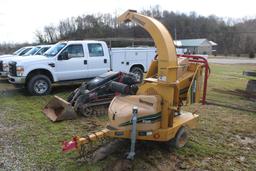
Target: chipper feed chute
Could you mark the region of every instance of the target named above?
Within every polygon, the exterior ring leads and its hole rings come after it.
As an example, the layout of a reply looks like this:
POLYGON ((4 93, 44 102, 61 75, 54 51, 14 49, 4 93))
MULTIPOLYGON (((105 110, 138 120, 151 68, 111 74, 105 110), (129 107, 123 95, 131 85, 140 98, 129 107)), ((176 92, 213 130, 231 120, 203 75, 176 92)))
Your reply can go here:
POLYGON ((44 107, 43 112, 50 120, 54 122, 59 121, 73 119, 75 119, 77 116, 76 112, 74 110, 72 105, 68 102, 57 96, 53 96, 55 97, 44 107))

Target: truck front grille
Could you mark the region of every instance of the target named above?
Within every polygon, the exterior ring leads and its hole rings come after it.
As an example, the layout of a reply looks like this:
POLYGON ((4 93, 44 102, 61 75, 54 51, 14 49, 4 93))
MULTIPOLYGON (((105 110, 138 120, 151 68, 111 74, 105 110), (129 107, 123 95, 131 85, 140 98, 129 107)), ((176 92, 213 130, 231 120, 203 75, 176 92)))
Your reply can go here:
POLYGON ((0 61, 0 72, 3 71, 3 61, 0 61))
POLYGON ((16 62, 10 62, 9 65, 9 74, 12 76, 17 76, 16 67, 16 62))

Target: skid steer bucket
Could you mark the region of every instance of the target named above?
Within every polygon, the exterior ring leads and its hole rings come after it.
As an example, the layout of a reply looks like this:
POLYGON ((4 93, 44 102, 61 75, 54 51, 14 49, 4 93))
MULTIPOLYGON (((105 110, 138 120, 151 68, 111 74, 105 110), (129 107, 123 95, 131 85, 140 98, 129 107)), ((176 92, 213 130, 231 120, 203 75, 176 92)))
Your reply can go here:
POLYGON ((65 120, 74 119, 78 116, 77 115, 74 110, 71 104, 63 99, 57 96, 53 96, 55 97, 44 107, 43 112, 50 120, 54 122, 59 121, 65 120))

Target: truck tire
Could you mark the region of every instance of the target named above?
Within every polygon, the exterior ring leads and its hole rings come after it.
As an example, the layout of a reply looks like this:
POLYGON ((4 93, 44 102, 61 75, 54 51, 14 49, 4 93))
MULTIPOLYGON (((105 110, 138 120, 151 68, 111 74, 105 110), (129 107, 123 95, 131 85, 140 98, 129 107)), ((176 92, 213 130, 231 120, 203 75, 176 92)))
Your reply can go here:
POLYGON ((28 91, 31 95, 40 96, 49 94, 51 91, 51 82, 49 78, 47 76, 43 75, 37 75, 33 76, 28 80, 27 85, 27 89, 28 91))
POLYGON ((185 146, 188 140, 188 137, 185 127, 182 126, 182 128, 181 126, 176 134, 174 141, 174 146, 177 148, 181 148, 185 146))
POLYGON ((143 80, 143 70, 139 67, 132 67, 130 72, 136 75, 136 79, 140 84, 143 80))

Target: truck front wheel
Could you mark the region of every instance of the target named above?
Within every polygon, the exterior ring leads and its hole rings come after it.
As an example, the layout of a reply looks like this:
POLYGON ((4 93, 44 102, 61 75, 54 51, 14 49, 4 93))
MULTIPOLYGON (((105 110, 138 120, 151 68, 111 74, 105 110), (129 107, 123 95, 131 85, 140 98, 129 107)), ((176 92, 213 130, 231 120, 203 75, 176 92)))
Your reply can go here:
POLYGON ((42 95, 46 95, 50 93, 51 89, 51 82, 49 78, 47 76, 43 75, 36 75, 32 77, 28 80, 27 87, 28 92, 32 95, 40 96, 42 95))
POLYGON ((141 83, 143 79, 143 70, 139 67, 132 67, 131 69, 131 73, 135 74, 136 78, 137 81, 141 83))

